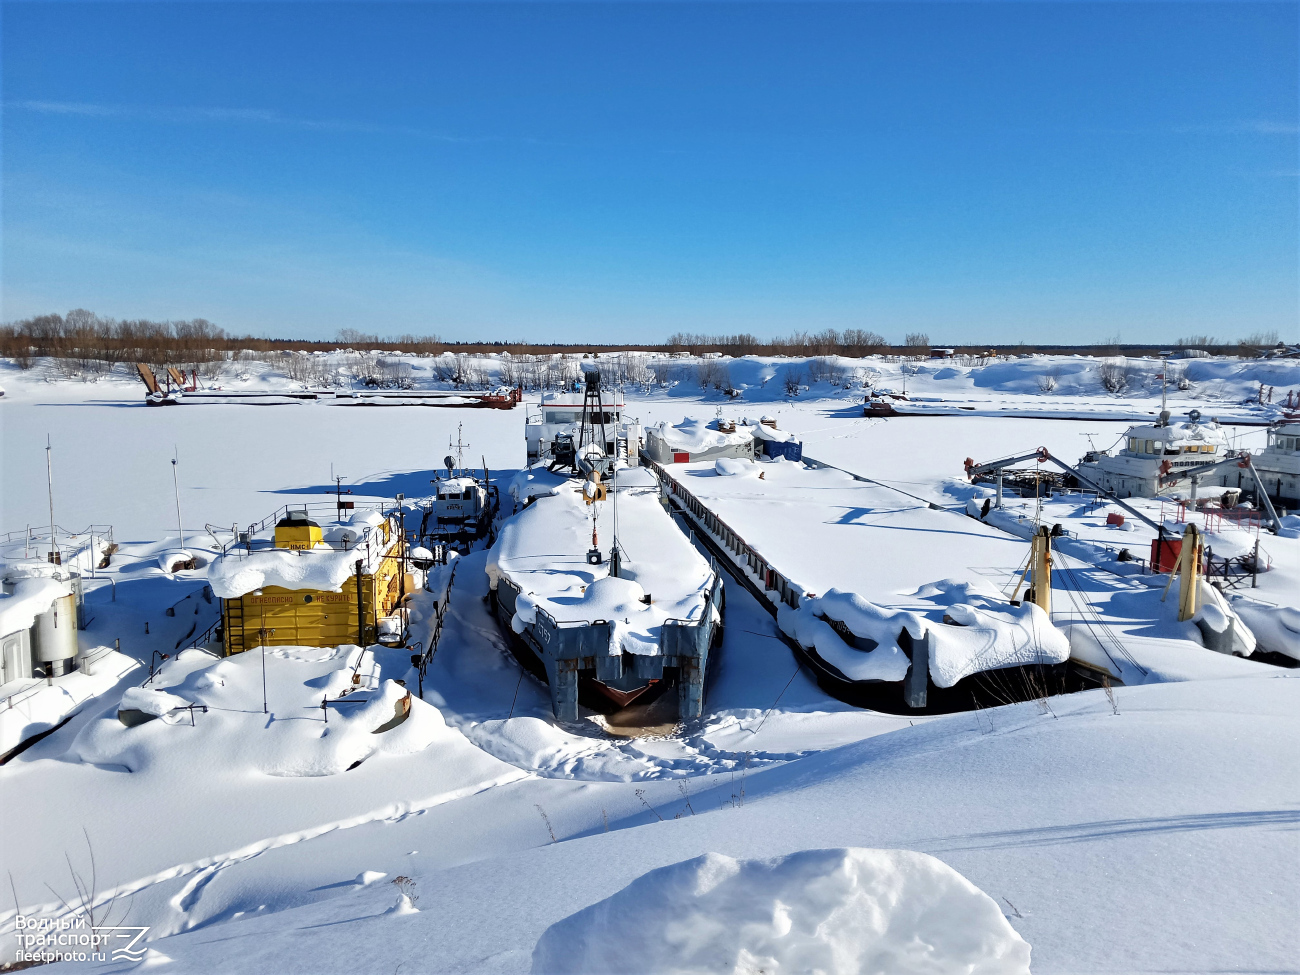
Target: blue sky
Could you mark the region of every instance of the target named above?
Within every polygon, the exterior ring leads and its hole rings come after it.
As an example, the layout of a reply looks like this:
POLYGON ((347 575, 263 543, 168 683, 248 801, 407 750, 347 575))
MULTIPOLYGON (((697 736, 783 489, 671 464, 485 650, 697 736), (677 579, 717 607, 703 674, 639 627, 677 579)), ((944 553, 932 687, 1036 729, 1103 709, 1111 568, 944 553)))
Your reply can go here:
POLYGON ((944 342, 1168 341, 1193 332, 1232 338, 1263 329, 1298 339, 1298 17, 1293 3, 402 4, 6 3, 3 8, 3 319, 84 306, 115 317, 209 318, 232 332, 330 338, 341 328, 474 339, 654 342, 675 331, 782 334, 798 329, 871 328, 893 339, 919 329, 944 342))

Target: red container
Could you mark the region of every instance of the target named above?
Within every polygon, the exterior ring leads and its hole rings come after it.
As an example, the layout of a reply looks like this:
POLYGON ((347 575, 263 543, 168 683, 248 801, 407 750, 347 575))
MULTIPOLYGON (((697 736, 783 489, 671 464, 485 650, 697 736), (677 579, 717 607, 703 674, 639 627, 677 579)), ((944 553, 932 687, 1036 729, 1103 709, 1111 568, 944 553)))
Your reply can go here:
POLYGON ((1107 514, 1106 525, 1122 526, 1125 522, 1125 518, 1124 515, 1117 512, 1112 512, 1107 514))
POLYGON ((1164 539, 1154 538, 1151 543, 1151 551, 1150 564, 1153 572, 1163 573, 1172 571, 1176 564, 1181 553, 1182 539, 1164 539))

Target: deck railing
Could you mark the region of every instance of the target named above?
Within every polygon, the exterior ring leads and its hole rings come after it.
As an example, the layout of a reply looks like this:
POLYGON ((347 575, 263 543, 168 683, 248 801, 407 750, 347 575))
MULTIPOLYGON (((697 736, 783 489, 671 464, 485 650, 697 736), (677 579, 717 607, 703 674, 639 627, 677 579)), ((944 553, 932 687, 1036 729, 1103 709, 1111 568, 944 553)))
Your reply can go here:
MULTIPOLYGON (((334 501, 285 504, 264 518, 243 528, 234 525, 230 529, 209 525, 204 526, 206 531, 219 545, 219 555, 232 554, 249 555, 250 543, 256 540, 256 536, 271 529, 291 511, 307 511, 307 514, 338 511, 338 504, 334 501), (230 541, 222 543, 216 532, 230 532, 232 536, 230 541)), ((323 540, 324 544, 337 551, 350 551, 367 542, 378 525, 368 525, 347 544, 337 541, 323 540)), ((394 511, 385 501, 361 502, 359 508, 356 501, 348 502, 354 505, 351 511, 374 511, 387 521, 394 511)))
POLYGON ((777 593, 773 601, 797 608, 806 590, 782 573, 753 546, 672 476, 659 464, 642 451, 642 463, 653 471, 670 494, 676 499, 678 504, 690 513, 694 522, 708 532, 725 550, 730 552, 736 565, 753 575, 766 593, 777 593))

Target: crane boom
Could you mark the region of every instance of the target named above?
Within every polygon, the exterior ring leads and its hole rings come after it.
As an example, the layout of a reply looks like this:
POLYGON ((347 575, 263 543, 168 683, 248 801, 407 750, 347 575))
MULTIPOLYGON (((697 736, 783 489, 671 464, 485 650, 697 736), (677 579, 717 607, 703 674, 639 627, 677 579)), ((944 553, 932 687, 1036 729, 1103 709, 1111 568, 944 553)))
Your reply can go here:
MULTIPOLYGON (((979 464, 968 458, 965 465, 968 476, 974 476, 1006 468, 1029 459, 1036 459, 1038 463, 1050 462, 1072 476, 1080 483, 1096 491, 1136 518, 1156 530, 1160 539, 1164 538, 1165 528, 1126 503, 1111 491, 1102 487, 1050 453, 1046 447, 1041 447, 1036 451, 979 464)), ((1258 496, 1270 522, 1271 529, 1275 534, 1281 529, 1281 524, 1263 483, 1254 466, 1249 453, 1244 453, 1240 456, 1180 471, 1176 477, 1170 480, 1174 483, 1183 477, 1197 477, 1201 474, 1232 463, 1250 470, 1258 489, 1258 496)))
POLYGON ((1005 468, 1029 459, 1035 459, 1040 463, 1050 462, 1074 477, 1081 483, 1104 495, 1124 510, 1157 531, 1159 537, 1164 538, 1165 528, 1126 503, 1112 492, 1095 483, 1080 473, 1074 468, 1052 455, 1046 447, 1041 447, 1036 451, 981 464, 968 460, 966 466, 967 475, 972 476, 1005 468))

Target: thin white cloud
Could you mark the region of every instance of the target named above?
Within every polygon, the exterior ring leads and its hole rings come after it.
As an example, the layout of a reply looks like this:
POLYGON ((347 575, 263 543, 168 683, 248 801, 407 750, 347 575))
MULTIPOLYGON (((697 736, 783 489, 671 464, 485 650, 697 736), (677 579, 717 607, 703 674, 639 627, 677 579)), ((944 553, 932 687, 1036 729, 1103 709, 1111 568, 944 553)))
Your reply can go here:
POLYGON ((1294 135, 1300 132, 1300 123, 1265 119, 1250 119, 1233 121, 1195 124, 1176 127, 1174 131, 1183 134, 1231 135, 1235 134, 1258 135, 1294 135))
POLYGON ((288 116, 274 110, 246 108, 202 107, 156 107, 39 100, 17 100, 4 102, 5 109, 16 109, 44 114, 101 118, 131 118, 181 124, 212 123, 261 124, 327 132, 401 135, 453 143, 475 143, 498 140, 490 138, 462 137, 411 127, 332 119, 314 119, 288 116))

